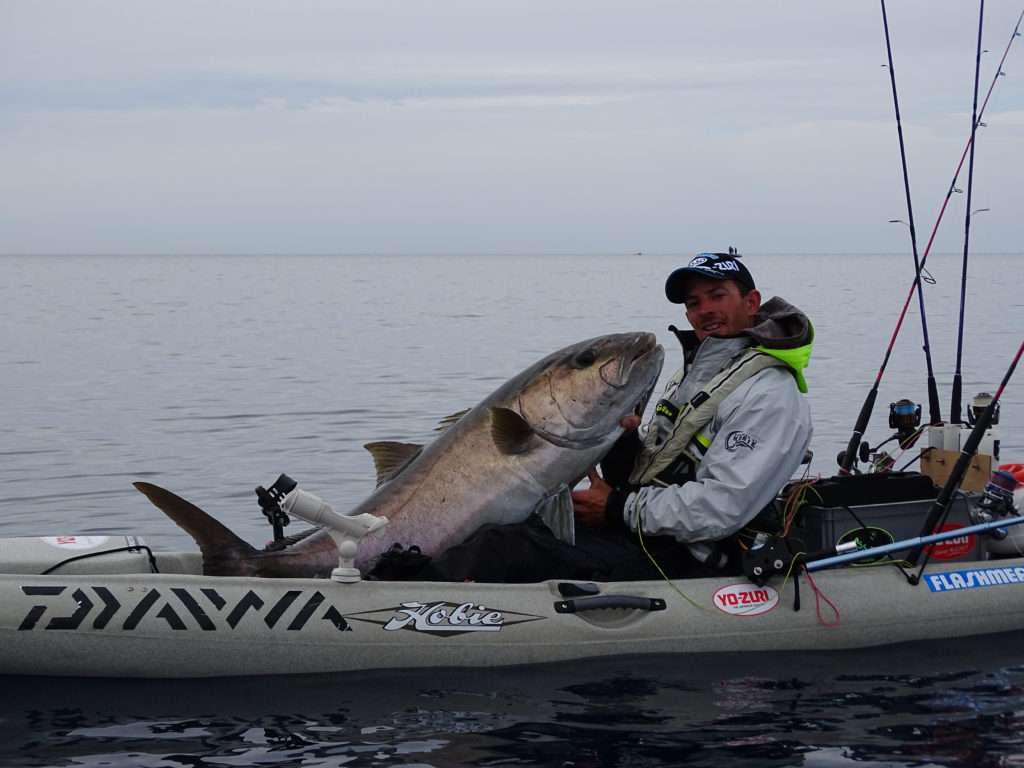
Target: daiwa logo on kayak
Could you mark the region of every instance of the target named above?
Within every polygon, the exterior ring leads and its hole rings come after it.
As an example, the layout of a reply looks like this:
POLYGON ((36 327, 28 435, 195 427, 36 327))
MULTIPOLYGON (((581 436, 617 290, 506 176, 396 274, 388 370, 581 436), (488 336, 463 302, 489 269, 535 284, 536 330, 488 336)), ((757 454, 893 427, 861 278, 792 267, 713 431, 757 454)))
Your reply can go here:
POLYGON ((469 602, 456 603, 445 601, 426 602, 409 601, 392 608, 346 615, 346 619, 379 624, 385 632, 402 630, 420 632, 441 637, 480 632, 493 633, 512 625, 543 619, 544 617, 496 609, 480 604, 469 602))
POLYGON ((750 584, 734 584, 721 588, 713 594, 713 602, 718 609, 731 615, 744 616, 756 616, 772 610, 779 603, 779 596, 776 590, 770 586, 756 587, 750 584))
POLYGON ((344 632, 352 631, 345 618, 321 591, 288 590, 284 594, 264 596, 251 589, 236 597, 212 588, 172 587, 164 591, 154 588, 128 586, 127 590, 104 586, 26 585, 20 588, 24 595, 38 602, 30 607, 18 627, 19 631, 48 630, 93 630, 145 631, 154 629, 180 631, 200 629, 205 632, 234 630, 241 624, 251 628, 259 616, 268 629, 283 628, 287 631, 299 631, 324 621, 344 632))

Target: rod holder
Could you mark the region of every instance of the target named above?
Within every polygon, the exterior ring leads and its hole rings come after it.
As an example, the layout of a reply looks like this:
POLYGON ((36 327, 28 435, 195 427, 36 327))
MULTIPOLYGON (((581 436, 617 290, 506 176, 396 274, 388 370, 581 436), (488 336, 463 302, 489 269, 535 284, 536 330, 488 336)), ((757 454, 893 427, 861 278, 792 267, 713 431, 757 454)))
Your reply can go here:
POLYGON ((316 525, 323 526, 338 547, 339 565, 331 573, 332 580, 343 583, 355 583, 361 581, 361 573, 355 566, 355 558, 357 554, 360 540, 367 535, 384 527, 388 522, 387 518, 364 513, 357 515, 341 515, 328 504, 314 494, 295 488, 283 499, 282 508, 285 513, 294 515, 316 525))

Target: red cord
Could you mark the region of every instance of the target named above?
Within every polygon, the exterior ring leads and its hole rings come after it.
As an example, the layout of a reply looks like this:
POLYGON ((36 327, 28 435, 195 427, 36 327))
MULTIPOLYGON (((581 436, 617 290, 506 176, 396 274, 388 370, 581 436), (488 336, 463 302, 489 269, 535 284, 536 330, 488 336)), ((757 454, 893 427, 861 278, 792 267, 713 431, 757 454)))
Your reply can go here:
POLYGON ((817 586, 813 579, 809 570, 804 565, 804 573, 815 595, 816 605, 816 613, 819 624, 828 628, 835 628, 839 627, 841 622, 839 609, 835 605, 817 586), (831 608, 835 618, 830 622, 824 619, 822 615, 821 606, 822 600, 831 608))

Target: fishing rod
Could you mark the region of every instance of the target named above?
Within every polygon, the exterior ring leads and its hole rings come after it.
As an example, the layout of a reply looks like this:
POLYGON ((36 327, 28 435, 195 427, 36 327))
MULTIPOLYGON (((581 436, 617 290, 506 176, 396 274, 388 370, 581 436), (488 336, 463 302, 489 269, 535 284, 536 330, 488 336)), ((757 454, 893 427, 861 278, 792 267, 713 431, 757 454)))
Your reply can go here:
POLYGON ((975 138, 977 127, 977 108, 980 59, 982 48, 982 32, 984 12, 984 0, 980 0, 977 45, 972 114, 970 156, 968 167, 962 269, 956 361, 955 373, 953 379, 950 412, 950 423, 961 424, 962 370, 962 359, 969 243, 970 223, 972 215, 972 196, 975 149, 975 138))
MULTIPOLYGON (((944 485, 934 502, 921 530, 921 537, 929 536, 946 517, 954 494, 959 487, 961 481, 966 472, 984 434, 990 425, 999 400, 1018 363, 1024 350, 1024 341, 1022 341, 992 400, 980 415, 963 446, 959 457, 944 485)), ((921 554, 921 547, 917 547, 909 553, 907 559, 912 565, 916 565, 921 554)), ((911 577, 913 583, 917 583, 928 562, 931 553, 927 552, 918 572, 915 577, 911 577)))
MULTIPOLYGON (((867 396, 858 415, 853 431, 845 452, 840 455, 840 474, 849 474, 856 456, 857 447, 870 419, 877 397, 879 385, 886 369, 911 301, 921 279, 921 271, 924 267, 950 199, 956 190, 956 184, 961 170, 973 142, 973 137, 970 137, 966 144, 933 227, 921 260, 920 269, 916 275, 903 305, 872 387, 867 396)), ((1022 11, 1002 55, 977 117, 977 123, 981 121, 999 77, 1004 74, 1002 68, 1015 39, 1021 35, 1020 28, 1024 15, 1022 11)))
MULTIPOLYGON (((909 227, 915 271, 915 276, 921 273, 921 265, 918 253, 916 233, 910 190, 909 177, 897 90, 885 0, 880 0, 884 30, 893 101, 898 134, 909 227)), ((927 373, 927 387, 929 407, 929 423, 934 425, 942 423, 937 387, 934 375, 924 300, 923 287, 920 280, 915 280, 922 326, 923 342, 927 373)))

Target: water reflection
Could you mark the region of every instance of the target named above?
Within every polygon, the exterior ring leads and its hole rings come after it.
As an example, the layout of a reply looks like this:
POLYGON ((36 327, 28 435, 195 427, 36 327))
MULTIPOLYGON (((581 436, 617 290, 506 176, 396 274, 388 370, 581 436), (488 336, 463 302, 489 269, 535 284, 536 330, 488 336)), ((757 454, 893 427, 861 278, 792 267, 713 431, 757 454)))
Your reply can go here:
POLYGON ((1010 638, 999 638, 986 648, 971 649, 951 643, 854 654, 769 654, 755 658, 670 656, 583 664, 466 672, 447 670, 222 681, 88 681, 7 679, 0 713, 0 764, 27 766, 218 766, 241 765, 314 766, 456 765, 611 766, 797 766, 881 765, 1002 766, 1024 764, 1022 713, 1024 673, 1010 638))

